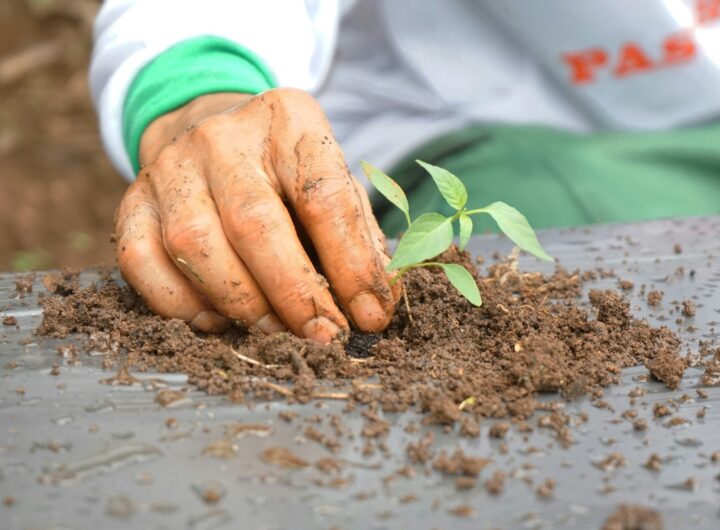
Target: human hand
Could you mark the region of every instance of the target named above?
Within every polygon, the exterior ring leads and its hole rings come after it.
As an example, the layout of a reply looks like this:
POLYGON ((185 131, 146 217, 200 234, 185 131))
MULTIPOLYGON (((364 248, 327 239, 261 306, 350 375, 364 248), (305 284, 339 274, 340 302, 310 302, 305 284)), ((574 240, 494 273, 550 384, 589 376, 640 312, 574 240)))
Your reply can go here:
POLYGON ((216 94, 203 96, 153 122, 143 134, 139 158, 144 167, 123 197, 116 213, 117 256, 123 277, 135 288, 155 313, 188 321, 197 329, 210 332, 223 331, 230 319, 246 326, 254 325, 267 333, 288 329, 299 336, 323 342, 346 338, 350 328, 337 300, 361 331, 380 331, 388 325, 399 295, 399 284, 391 288, 385 266, 389 263, 384 237, 372 213, 366 192, 351 175, 322 110, 311 96, 293 89, 275 89, 253 97, 241 94, 216 94), (318 274, 308 254, 316 253, 327 280, 318 274))

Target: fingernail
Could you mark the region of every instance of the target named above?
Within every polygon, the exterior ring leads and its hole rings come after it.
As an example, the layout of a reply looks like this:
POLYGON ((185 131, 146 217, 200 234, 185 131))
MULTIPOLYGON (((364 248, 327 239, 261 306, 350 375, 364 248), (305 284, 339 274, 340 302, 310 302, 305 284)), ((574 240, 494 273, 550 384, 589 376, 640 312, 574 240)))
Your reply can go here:
POLYGON ((378 300, 374 295, 367 293, 362 293, 353 298, 348 304, 348 308, 357 327, 364 331, 374 332, 382 330, 387 324, 387 314, 378 300))
POLYGON ((277 332, 285 331, 288 329, 286 327, 275 314, 269 313, 260 318, 255 324, 260 330, 267 334, 271 334, 277 332))
POLYGON ((229 320, 214 311, 207 310, 199 313, 190 323, 190 325, 193 329, 209 333, 221 333, 228 329, 230 325, 229 320))
POLYGON ((303 336, 324 344, 329 343, 339 335, 341 330, 338 326, 327 318, 322 316, 319 316, 308 321, 303 325, 302 330, 303 336))

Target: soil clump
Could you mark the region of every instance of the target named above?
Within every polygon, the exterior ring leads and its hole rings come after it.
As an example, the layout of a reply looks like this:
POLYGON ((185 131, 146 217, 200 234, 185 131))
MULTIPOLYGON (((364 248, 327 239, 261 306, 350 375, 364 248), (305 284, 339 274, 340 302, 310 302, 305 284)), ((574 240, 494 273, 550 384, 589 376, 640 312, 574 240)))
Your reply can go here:
POLYGON ((663 530, 664 526, 660 513, 652 509, 637 505, 621 504, 616 511, 607 520, 601 530, 663 530))

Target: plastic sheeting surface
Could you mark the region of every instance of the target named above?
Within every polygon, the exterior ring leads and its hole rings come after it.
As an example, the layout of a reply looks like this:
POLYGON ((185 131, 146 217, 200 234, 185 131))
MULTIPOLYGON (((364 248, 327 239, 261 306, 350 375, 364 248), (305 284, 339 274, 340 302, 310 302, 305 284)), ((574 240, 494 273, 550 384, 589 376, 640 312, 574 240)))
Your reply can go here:
MULTIPOLYGON (((385 415, 394 425, 387 440, 389 456, 362 457, 361 414, 344 414, 343 420, 356 436, 333 457, 347 461, 344 487, 320 487, 315 481, 328 478, 311 466, 300 470, 280 469, 261 462, 258 453, 271 446, 285 446, 311 463, 331 454, 320 445, 299 435, 313 415, 339 412, 345 403, 332 401, 290 406, 282 402, 257 403, 252 409, 193 391, 173 408, 160 408, 148 386, 115 387, 99 384, 99 380, 114 375, 100 369, 101 356, 83 355, 81 366, 64 365, 55 348, 66 341, 41 340, 20 346, 42 319, 36 296, 44 290, 39 273, 32 293, 23 299, 16 298, 14 274, 0 274, 0 317, 16 315, 19 327, 0 326, 0 498, 13 497, 14 506, 0 505, 0 529, 161 528, 243 528, 266 529, 300 528, 385 529, 416 528, 597 529, 621 501, 658 508, 668 529, 720 529, 720 464, 711 462, 710 453, 720 450, 720 388, 708 388, 709 398, 701 401, 695 392, 702 370, 690 367, 680 389, 672 393, 659 384, 635 381, 647 372, 641 366, 624 371, 621 385, 608 388, 604 398, 615 410, 595 409, 586 398, 565 405, 569 413, 588 412, 590 420, 573 431, 577 443, 563 450, 546 428, 527 435, 509 430, 505 455, 498 449, 502 441, 488 438, 491 421, 483 422, 479 439, 465 439, 436 430, 435 449, 462 447, 469 454, 493 459, 481 474, 480 483, 498 468, 510 473, 504 493, 494 498, 481 487, 457 492, 453 479, 419 470, 415 478, 384 479, 406 464, 405 445, 421 435, 406 433, 402 427, 420 417, 415 413, 385 415), (265 423, 274 429, 267 437, 248 435, 236 440, 237 455, 224 461, 202 453, 206 446, 222 437, 224 426, 231 422, 265 423), (667 418, 653 419, 652 405, 672 399, 691 424, 670 428, 664 426, 667 418), (619 414, 632 407, 650 423, 647 432, 636 432, 619 414), (628 461, 626 466, 604 472, 593 464, 616 450, 628 461), (553 499, 539 498, 534 489, 548 477, 558 481, 553 499), (653 452, 666 459, 661 472, 651 472, 642 466, 653 452), (639 384, 648 390, 635 407, 630 406, 628 392, 639 384), (223 495, 214 506, 203 501, 200 493, 209 487, 223 495), (291 425, 279 419, 277 412, 290 408, 301 413, 291 425), (472 506, 475 515, 465 519, 450 513, 458 505, 472 506), (61 362, 60 376, 49 376, 51 364, 61 362), (168 430, 165 421, 171 417, 177 420, 177 428, 168 430), (695 416, 701 407, 709 407, 703 420, 695 416), (696 487, 690 490, 682 486, 691 477, 696 487)), ((675 329, 695 325, 697 332, 683 331, 687 350, 697 351, 697 339, 719 338, 720 321, 720 217, 677 221, 667 221, 541 232, 544 247, 568 269, 614 269, 620 278, 636 282, 630 296, 634 315, 675 329), (697 315, 679 327, 670 311, 672 300, 694 299, 697 315), (642 283, 666 292, 661 307, 651 309, 637 293, 642 283), (674 253, 674 243, 682 244, 682 254, 674 253), (675 272, 681 265, 686 272, 681 279, 675 272)), ((489 256, 510 251, 510 242, 495 235, 474 237, 469 250, 489 256)), ((171 387, 183 387, 183 375, 133 374, 144 380, 158 377, 171 387)), ((585 288, 616 287, 616 277, 588 283, 585 288)), ((547 270, 551 267, 523 257, 521 268, 547 270)), ((94 273, 85 273, 83 283, 94 280, 94 273)), ((329 429, 326 421, 315 427, 322 431, 329 429)))

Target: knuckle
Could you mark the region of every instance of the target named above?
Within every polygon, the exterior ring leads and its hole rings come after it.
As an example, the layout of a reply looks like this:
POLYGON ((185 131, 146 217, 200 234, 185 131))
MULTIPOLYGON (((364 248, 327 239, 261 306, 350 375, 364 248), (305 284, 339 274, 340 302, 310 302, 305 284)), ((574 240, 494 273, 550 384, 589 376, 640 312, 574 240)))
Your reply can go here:
POLYGON ((308 92, 294 88, 282 87, 267 91, 263 96, 267 101, 285 106, 293 106, 297 105, 304 106, 308 105, 317 106, 317 102, 308 92))
POLYGON ((312 131, 315 127, 312 123, 321 123, 327 126, 324 112, 315 98, 307 92, 292 88, 277 88, 262 94, 259 99, 267 108, 271 109, 270 117, 283 123, 293 122, 300 135, 300 131, 312 131))
POLYGON ((121 200, 121 204, 130 201, 135 200, 139 198, 143 195, 144 189, 144 183, 141 179, 137 179, 131 183, 125 192, 121 200))
POLYGON ((316 306, 315 300, 317 299, 314 287, 307 281, 300 279, 287 282, 277 288, 276 295, 276 305, 283 313, 295 315, 297 318, 304 319, 307 312, 315 312, 316 306))
POLYGON ((174 172, 178 156, 178 147, 174 144, 168 144, 159 153, 157 157, 149 167, 146 173, 147 177, 151 179, 158 173, 165 174, 169 172, 174 172))
POLYGON ((239 119, 237 113, 230 113, 215 116, 203 122, 190 132, 187 151, 197 167, 203 168, 215 178, 221 180, 238 174, 238 164, 248 165, 247 159, 259 159, 263 149, 262 144, 266 131, 264 124, 251 116, 245 116, 239 119))
POLYGON ((135 181, 127 189, 121 199, 115 211, 114 218, 114 224, 117 231, 121 224, 145 210, 149 202, 144 187, 144 183, 135 181))
POLYGON ((164 228, 164 239, 165 245, 169 253, 175 258, 187 255, 194 255, 205 246, 213 230, 213 224, 211 220, 208 216, 200 215, 190 218, 177 220, 168 224, 164 228))
POLYGON ((304 219, 310 222, 318 222, 324 220, 343 220, 352 221, 352 212, 359 211, 355 204, 353 190, 349 187, 346 179, 334 177, 316 177, 304 183, 303 192, 299 195, 304 219))
POLYGON ((250 193, 244 196, 237 208, 228 214, 226 230, 230 238, 238 243, 250 239, 258 239, 279 230, 281 221, 277 208, 275 199, 263 194, 250 193))
POLYGON ((131 239, 124 239, 119 242, 117 248, 117 258, 120 270, 124 272, 131 271, 139 265, 151 260, 155 252, 151 241, 145 237, 131 239))
POLYGON ((203 145, 211 146, 218 141, 219 138, 223 138, 226 127, 227 116, 223 115, 218 115, 204 121, 192 129, 188 135, 191 142, 197 142, 203 145))

